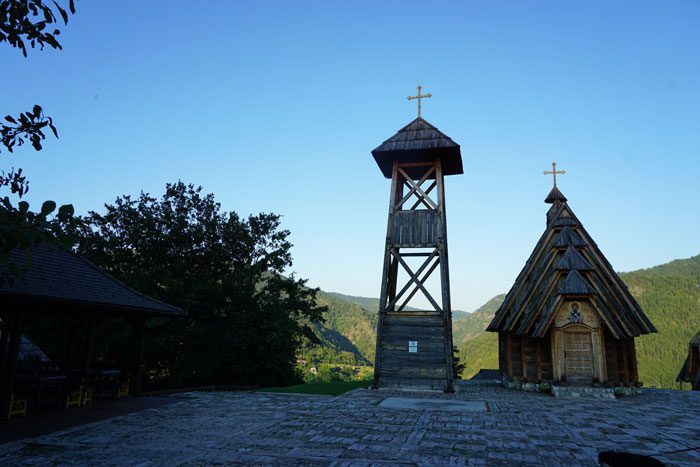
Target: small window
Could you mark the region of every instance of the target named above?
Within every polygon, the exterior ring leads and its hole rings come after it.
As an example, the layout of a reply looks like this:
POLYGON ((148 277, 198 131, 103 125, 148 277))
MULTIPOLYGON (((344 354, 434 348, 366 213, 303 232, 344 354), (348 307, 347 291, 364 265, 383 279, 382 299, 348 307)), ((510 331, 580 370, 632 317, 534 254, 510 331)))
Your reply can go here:
POLYGON ((409 341, 408 344, 408 349, 409 353, 417 353, 418 351, 418 342, 416 341, 409 341))

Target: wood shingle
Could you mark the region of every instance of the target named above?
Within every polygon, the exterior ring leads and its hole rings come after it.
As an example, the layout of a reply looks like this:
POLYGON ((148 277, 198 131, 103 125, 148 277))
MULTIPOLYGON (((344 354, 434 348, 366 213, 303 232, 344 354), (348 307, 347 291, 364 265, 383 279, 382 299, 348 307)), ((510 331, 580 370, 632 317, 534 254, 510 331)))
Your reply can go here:
MULTIPOLYGON (((392 177, 392 167, 394 160, 401 160, 405 162, 431 162, 437 158, 441 160, 443 175, 463 174, 460 146, 434 126, 419 116, 371 152, 386 179, 392 177)), ((411 176, 411 171, 407 170, 411 176)))

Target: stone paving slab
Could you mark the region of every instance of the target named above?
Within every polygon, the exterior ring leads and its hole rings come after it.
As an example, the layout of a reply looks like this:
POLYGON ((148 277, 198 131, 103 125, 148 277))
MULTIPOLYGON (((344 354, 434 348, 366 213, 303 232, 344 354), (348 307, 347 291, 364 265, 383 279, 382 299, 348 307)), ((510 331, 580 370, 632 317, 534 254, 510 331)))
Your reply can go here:
MULTIPOLYGON (((623 450, 647 455, 700 447, 700 392, 647 390, 640 396, 618 399, 561 399, 541 394, 505 389, 494 383, 460 382, 455 394, 429 393, 411 393, 410 398, 449 404, 486 402, 486 412, 443 410, 434 407, 413 409, 385 406, 386 399, 406 398, 407 394, 401 391, 360 389, 338 397, 259 393, 192 393, 189 398, 175 404, 77 427, 27 440, 0 445, 0 465, 90 464, 123 465, 325 465, 344 466, 391 465, 596 465, 597 453, 603 450, 623 450)), ((700 451, 689 451, 658 456, 660 460, 671 465, 700 466, 700 451)))
POLYGON ((437 410, 444 411, 467 412, 471 411, 482 412, 486 412, 486 403, 481 401, 461 401, 455 400, 433 399, 410 398, 402 397, 388 397, 379 404, 379 407, 386 408, 401 409, 424 410, 437 410))

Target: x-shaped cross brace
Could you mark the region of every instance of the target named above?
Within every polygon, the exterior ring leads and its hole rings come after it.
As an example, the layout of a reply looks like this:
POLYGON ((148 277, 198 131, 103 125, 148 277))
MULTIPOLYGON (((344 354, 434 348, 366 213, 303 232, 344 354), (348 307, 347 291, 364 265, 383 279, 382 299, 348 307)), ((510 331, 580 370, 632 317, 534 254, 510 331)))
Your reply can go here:
POLYGON ((415 287, 399 308, 399 311, 403 309, 415 294, 420 289, 433 306, 436 311, 441 311, 441 307, 436 302, 428 291, 424 288, 423 283, 435 269, 439 263, 439 258, 431 265, 431 261, 438 256, 438 249, 434 249, 432 253, 427 258, 415 273, 411 269, 400 255, 396 249, 391 249, 391 253, 395 260, 399 262, 409 275, 410 279, 385 309, 392 309, 403 295, 407 291, 411 285, 415 283, 415 287), (430 267, 424 276, 420 279, 419 276, 429 265, 430 267))
POLYGON ((435 166, 431 166, 429 170, 425 173, 417 183, 410 177, 407 174, 402 168, 398 168, 399 173, 404 177, 404 182, 410 189, 408 193, 403 198, 395 207, 395 209, 400 209, 409 198, 414 195, 419 198, 418 200, 411 209, 415 209, 419 203, 423 203, 428 209, 437 209, 437 204, 427 195, 436 185, 435 180, 425 192, 421 187, 421 186, 435 170, 435 166))

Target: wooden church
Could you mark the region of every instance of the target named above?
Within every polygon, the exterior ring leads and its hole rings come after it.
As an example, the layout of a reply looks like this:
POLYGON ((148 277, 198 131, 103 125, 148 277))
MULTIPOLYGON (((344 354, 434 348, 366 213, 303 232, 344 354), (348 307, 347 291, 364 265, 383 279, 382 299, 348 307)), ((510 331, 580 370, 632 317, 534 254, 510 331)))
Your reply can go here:
POLYGON ((561 173, 553 162, 553 170, 544 173, 554 175, 554 187, 545 200, 551 206, 547 213, 545 230, 487 330, 499 334, 499 369, 505 380, 535 383, 549 383, 573 385, 594 385, 601 384, 633 386, 638 383, 635 337, 657 331, 569 206, 566 198, 556 186, 556 174, 561 173))

